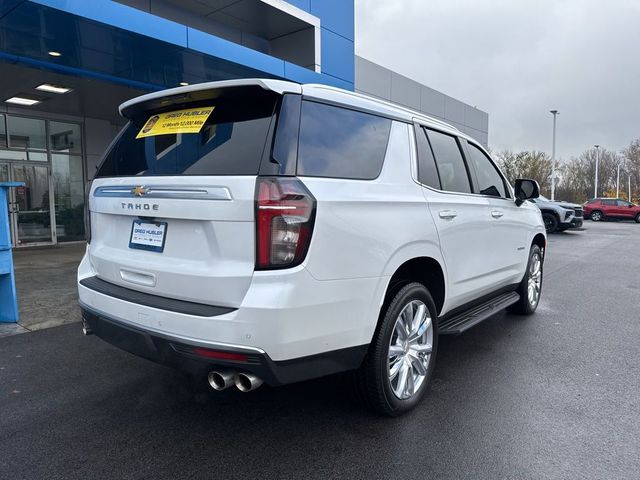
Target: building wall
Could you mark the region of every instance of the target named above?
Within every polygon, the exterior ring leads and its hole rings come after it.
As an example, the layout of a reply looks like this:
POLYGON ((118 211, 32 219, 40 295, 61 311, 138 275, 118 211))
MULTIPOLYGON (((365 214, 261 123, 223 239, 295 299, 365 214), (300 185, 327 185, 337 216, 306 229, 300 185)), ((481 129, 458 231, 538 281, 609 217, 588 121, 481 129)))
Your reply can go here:
MULTIPOLYGON (((86 76, 107 75, 128 82, 137 88, 156 89, 175 85, 184 81, 191 83, 247 76, 258 76, 286 79, 303 83, 324 83, 353 90, 354 64, 354 0, 269 0, 275 5, 294 6, 319 21, 318 46, 321 63, 318 73, 308 64, 300 65, 264 52, 267 45, 254 35, 247 35, 219 24, 209 23, 191 12, 181 12, 179 8, 167 8, 181 3, 177 0, 28 0, 20 3, 0 20, 0 58, 12 61, 38 61, 48 68, 59 70, 71 68, 86 76), (53 62, 47 54, 47 45, 53 43, 66 54, 53 62), (36 48, 25 48, 25 44, 36 42, 45 31, 57 41, 41 41, 36 48)), ((286 56, 292 54, 281 42, 273 41, 270 52, 286 56)), ((184 0, 186 5, 203 5, 195 0, 184 0)), ((262 24, 254 19, 253 28, 262 24)), ((300 41, 299 36, 293 35, 294 41, 300 41)), ((269 28, 268 22, 263 22, 265 28, 269 28)))
POLYGON ((399 74, 363 58, 355 56, 355 91, 370 95, 393 102, 424 113, 428 115, 447 122, 477 140, 486 147, 488 143, 488 117, 487 113, 463 102, 399 74))

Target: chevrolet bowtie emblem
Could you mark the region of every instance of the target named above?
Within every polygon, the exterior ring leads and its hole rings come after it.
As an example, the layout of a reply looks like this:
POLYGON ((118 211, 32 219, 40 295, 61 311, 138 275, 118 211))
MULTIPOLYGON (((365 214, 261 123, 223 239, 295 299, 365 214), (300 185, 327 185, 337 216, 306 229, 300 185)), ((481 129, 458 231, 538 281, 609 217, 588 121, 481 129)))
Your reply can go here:
POLYGON ((145 195, 147 193, 147 189, 143 186, 135 186, 131 191, 131 193, 135 196, 141 197, 145 195))

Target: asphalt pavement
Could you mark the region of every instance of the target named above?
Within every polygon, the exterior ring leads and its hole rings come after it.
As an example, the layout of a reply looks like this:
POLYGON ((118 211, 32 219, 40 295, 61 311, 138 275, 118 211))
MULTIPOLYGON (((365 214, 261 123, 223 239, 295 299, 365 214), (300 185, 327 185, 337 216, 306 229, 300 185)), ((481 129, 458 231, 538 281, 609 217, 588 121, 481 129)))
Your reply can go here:
POLYGON ((83 337, 78 323, 0 339, 0 479, 188 479, 213 478, 308 479, 314 478, 563 479, 638 479, 640 473, 640 225, 620 222, 595 224, 587 221, 585 231, 550 235, 542 301, 536 316, 524 318, 501 313, 458 337, 442 337, 432 387, 422 404, 410 414, 397 419, 383 418, 362 409, 351 399, 344 375, 278 388, 263 387, 249 394, 230 391, 215 393, 175 371, 129 355, 93 337, 83 337))

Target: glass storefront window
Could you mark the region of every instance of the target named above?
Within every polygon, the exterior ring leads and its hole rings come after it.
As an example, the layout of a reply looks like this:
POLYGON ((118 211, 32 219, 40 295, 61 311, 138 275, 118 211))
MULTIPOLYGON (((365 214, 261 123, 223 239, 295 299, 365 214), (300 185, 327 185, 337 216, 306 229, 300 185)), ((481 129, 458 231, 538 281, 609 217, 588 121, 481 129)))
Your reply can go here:
POLYGON ((19 151, 4 150, 0 150, 0 161, 4 160, 7 161, 28 161, 27 152, 19 151))
POLYGON ((20 117, 9 116, 7 122, 8 126, 9 144, 10 148, 29 150, 31 149, 46 150, 46 134, 45 121, 43 120, 20 117))
POLYGON ((7 148, 6 125, 5 115, 0 115, 0 148, 7 148))
POLYGON ((83 164, 81 156, 61 154, 52 154, 52 170, 57 236, 59 242, 85 240, 84 223, 84 195, 83 164))
POLYGON ((17 244, 22 245, 33 243, 51 243, 51 226, 48 169, 48 165, 18 164, 13 164, 11 168, 14 181, 26 183, 15 189, 15 198, 17 233, 17 244))
POLYGON ((23 117, 2 113, 0 117, 0 179, 25 182, 24 186, 11 190, 15 206, 10 215, 12 236, 16 245, 41 244, 85 240, 85 194, 84 190, 82 130, 80 124, 23 117), (53 193, 49 202, 50 187, 53 193), (56 223, 52 222, 54 214, 56 223))
POLYGON ((82 150, 80 126, 76 124, 49 121, 49 141, 50 149, 55 153, 81 154, 82 150))

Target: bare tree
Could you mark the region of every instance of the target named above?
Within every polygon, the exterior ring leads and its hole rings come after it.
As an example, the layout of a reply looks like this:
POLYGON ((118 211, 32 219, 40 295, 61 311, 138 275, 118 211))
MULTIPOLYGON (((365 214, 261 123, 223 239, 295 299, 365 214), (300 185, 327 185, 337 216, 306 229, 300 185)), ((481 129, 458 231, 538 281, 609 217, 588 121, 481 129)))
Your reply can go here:
POLYGON ((627 186, 623 189, 627 192, 629 187, 628 183, 630 174, 631 178, 632 201, 638 201, 640 198, 640 138, 632 141, 628 147, 621 151, 625 161, 624 175, 625 179, 621 178, 621 184, 627 186))
POLYGON ((542 193, 546 195, 550 192, 550 179, 552 167, 551 159, 549 155, 540 151, 525 151, 514 153, 508 150, 504 150, 496 154, 495 156, 501 169, 512 184, 517 178, 528 178, 536 180, 540 185, 542 193))

